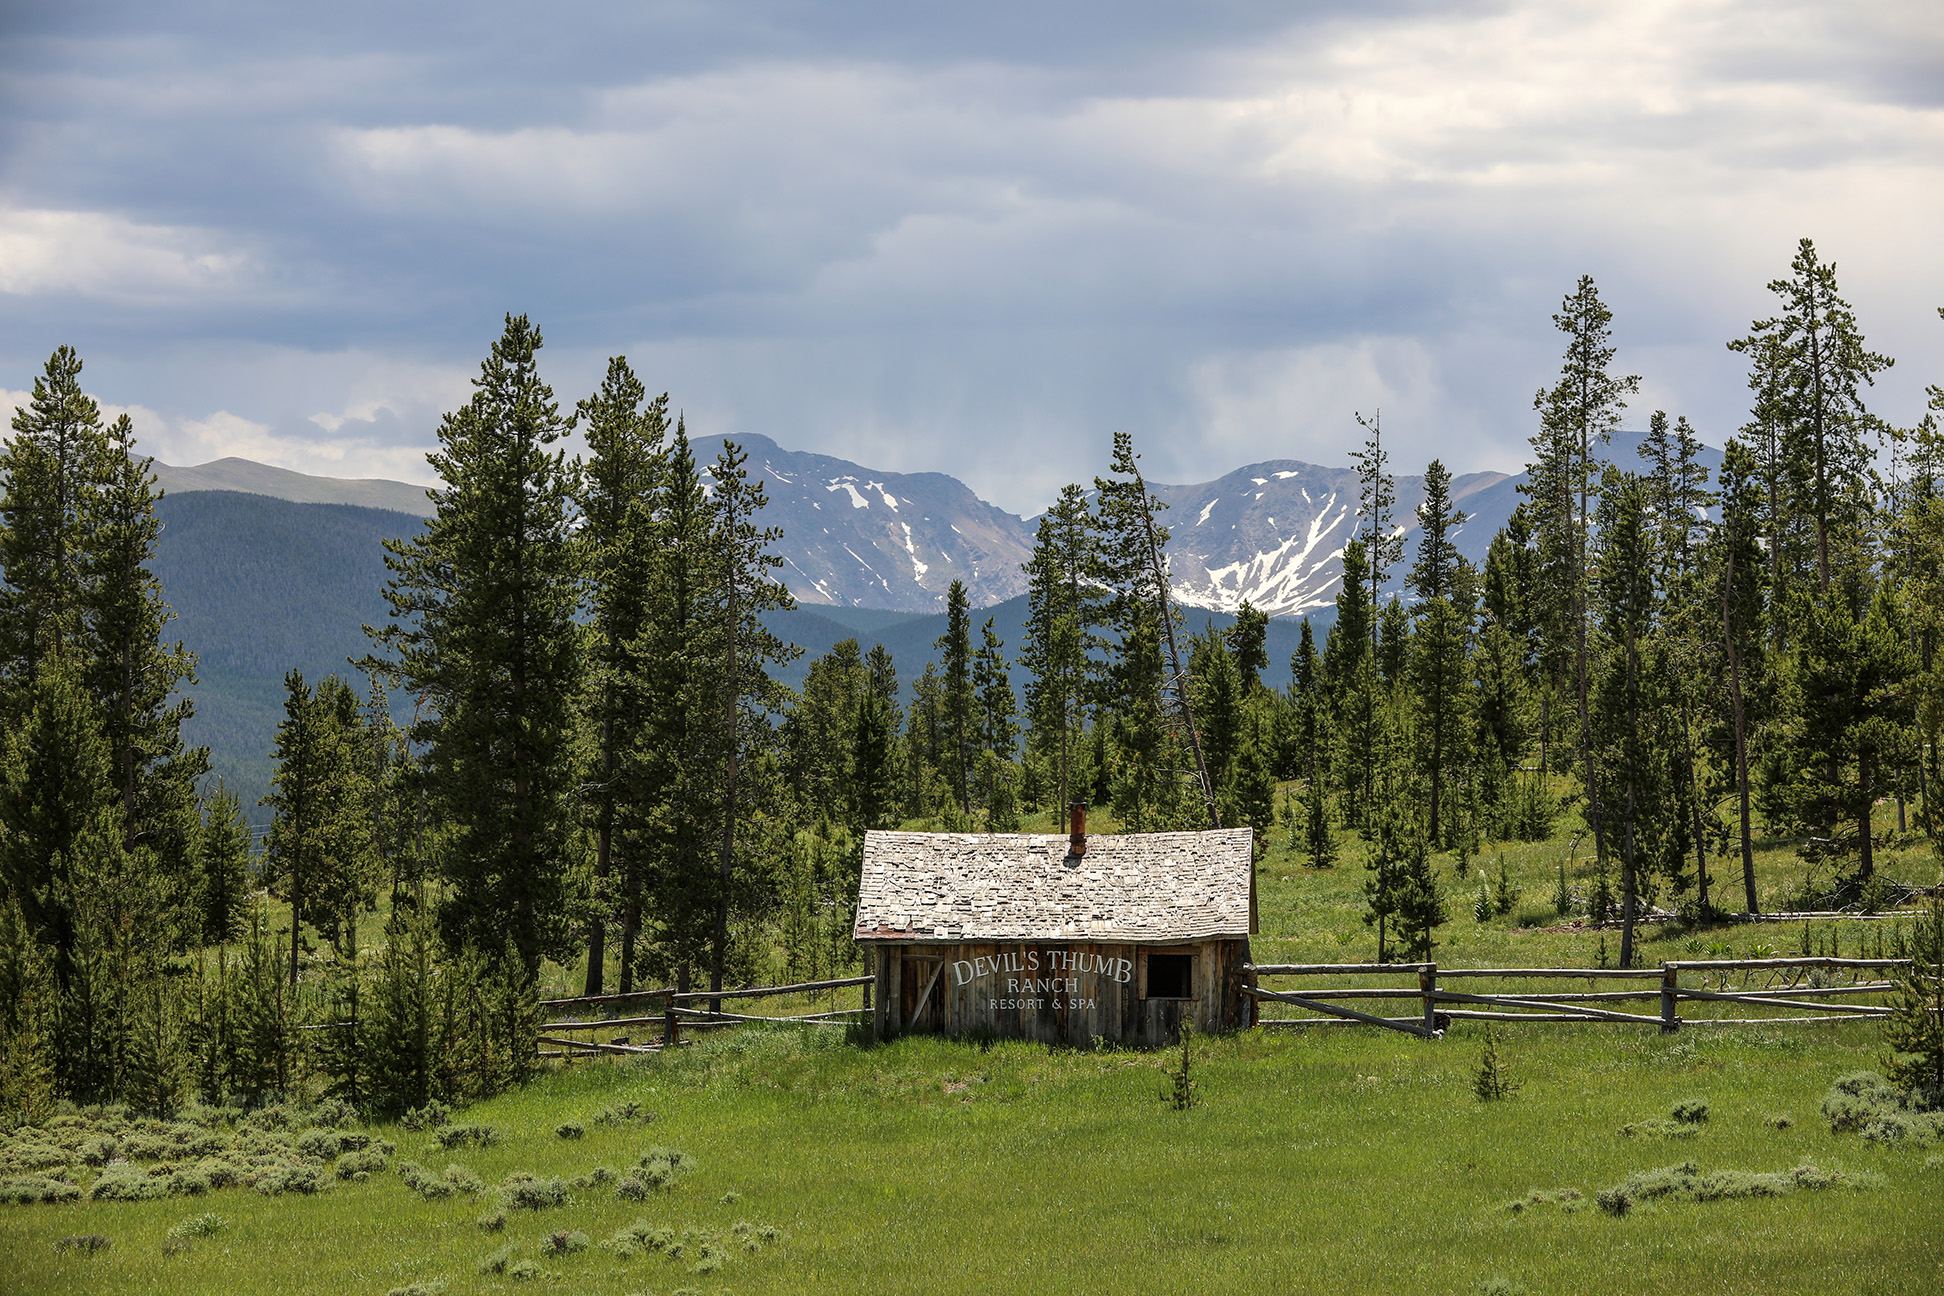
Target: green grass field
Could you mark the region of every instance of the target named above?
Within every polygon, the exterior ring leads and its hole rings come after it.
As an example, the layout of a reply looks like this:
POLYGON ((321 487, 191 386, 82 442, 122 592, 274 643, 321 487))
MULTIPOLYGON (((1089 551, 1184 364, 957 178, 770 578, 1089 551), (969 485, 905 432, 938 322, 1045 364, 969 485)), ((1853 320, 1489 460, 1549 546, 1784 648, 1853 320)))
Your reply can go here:
POLYGON ((392 1130, 399 1154, 437 1170, 457 1160, 493 1184, 514 1171, 571 1178, 603 1165, 623 1169, 655 1143, 690 1152, 698 1168, 641 1204, 617 1200, 610 1184, 588 1184, 557 1209, 513 1213, 501 1235, 478 1229, 486 1198, 425 1202, 391 1172, 307 1198, 230 1189, 192 1200, 5 1208, 0 1220, 8 1292, 381 1292, 440 1279, 452 1293, 522 1290, 556 1281, 574 1292, 1043 1292, 1245 1291, 1446 1293, 1623 1291, 1932 1293, 1944 1289, 1944 1162, 1937 1143, 1888 1147, 1826 1129, 1816 1105, 1835 1075, 1874 1063, 1874 1029, 1850 1024, 1675 1036, 1535 1025, 1503 1038, 1502 1053, 1520 1092, 1505 1102, 1482 1104, 1469 1092, 1480 1036, 1462 1027, 1440 1042, 1350 1030, 1214 1040, 1197 1060, 1204 1105, 1184 1114, 1161 1103, 1161 1056, 915 1041, 874 1049, 791 1028, 725 1034, 668 1057, 582 1064, 466 1113, 503 1131, 497 1147, 442 1151, 426 1136, 392 1130), (1618 1219, 1596 1208, 1506 1210, 1533 1189, 1595 1193, 1635 1172, 1691 1160, 1705 1169, 1785 1170, 1807 1159, 1860 1183, 1761 1199, 1645 1204, 1618 1219), (734 1237, 737 1222, 780 1228, 780 1238, 703 1275, 659 1253, 623 1260, 597 1245, 560 1259, 540 1254, 547 1233, 577 1229, 598 1242, 635 1220, 734 1237), (1698 1095, 1712 1114, 1691 1138, 1623 1138, 1618 1129, 1698 1095), (168 1255, 168 1228, 209 1209, 228 1218, 228 1229, 168 1255), (478 1273, 479 1262, 509 1242, 539 1269, 530 1282, 478 1273), (603 1127, 588 1118, 625 1099, 658 1113, 653 1123, 603 1127), (58 1237, 100 1231, 114 1244, 93 1258, 55 1252, 58 1237), (565 1142, 551 1133, 565 1119, 587 1123, 586 1138, 565 1142))
MULTIPOLYGON (((1872 1022, 1658 1031, 1630 1026, 1528 1024, 1499 1032, 1500 1053, 1518 1093, 1488 1104, 1471 1093, 1484 1036, 1469 1022, 1434 1042, 1360 1028, 1258 1032, 1197 1043, 1201 1107, 1174 1112, 1159 1097, 1177 1055, 908 1040, 882 1047, 846 1040, 840 1028, 750 1028, 717 1034, 668 1055, 574 1063, 457 1117, 497 1128, 497 1145, 451 1149, 393 1125, 373 1132, 399 1145, 385 1170, 312 1196, 267 1197, 244 1187, 144 1202, 0 1206, 0 1293, 384 1293, 413 1284, 459 1294, 557 1288, 575 1292, 1483 1292, 1932 1293, 1944 1291, 1944 1143, 1925 1138, 1889 1145, 1830 1130, 1818 1107, 1836 1076, 1878 1066, 1883 1045, 1872 1022), (1841 1176, 1834 1186, 1736 1200, 1644 1202, 1620 1217, 1591 1204, 1595 1194, 1637 1173, 1691 1161, 1703 1171, 1785 1172, 1807 1161, 1841 1176), (690 1153, 697 1167, 641 1201, 624 1201, 596 1169, 624 1171, 655 1145, 690 1153), (503 1232, 481 1231, 499 1184, 517 1173, 579 1182, 556 1209, 508 1211, 503 1232), (486 1190, 426 1201, 394 1171, 399 1161, 472 1169, 486 1190), (1621 1135, 1692 1097, 1706 1100, 1711 1116, 1687 1137, 1621 1135), (599 1244, 635 1221, 666 1230, 685 1250, 623 1257, 599 1244), (170 1228, 210 1210, 228 1221, 219 1233, 172 1245, 170 1228), (596 1123, 600 1110, 632 1101, 657 1114, 653 1122, 596 1123), (112 1243, 94 1256, 55 1249, 57 1239, 94 1232, 112 1243), (1509 1210, 1507 1203, 1569 1188, 1582 1198, 1509 1210), (591 1239, 578 1253, 546 1254, 555 1232, 591 1239), (582 1139, 555 1137, 562 1121, 585 1125, 582 1139), (504 1272, 480 1272, 498 1252, 504 1272)), ((1452 860, 1441 860, 1453 910, 1435 955, 1442 965, 1588 965, 1603 935, 1560 920, 1548 905, 1571 832, 1550 843, 1506 848, 1507 868, 1524 894, 1512 915, 1476 922, 1452 860)), ((1259 961, 1365 961, 1375 953, 1357 894, 1365 875, 1348 838, 1337 869, 1312 873, 1273 849, 1261 872, 1259 961)), ((1647 928, 1641 960, 1795 952, 1805 936, 1795 925, 1647 928)), ((1761 854, 1764 904, 1801 883, 1801 865, 1779 845, 1761 854)), ((1807 939, 1855 955, 1883 925, 1816 923, 1807 939)), ((1921 842, 1897 853, 1886 869, 1904 881, 1936 882, 1936 859, 1921 842)), ((578 988, 574 968, 555 968, 550 989, 578 988)), ((813 1005, 760 1001, 776 1014, 813 1005)), ((1584 881, 1584 844, 1568 879, 1584 881)))

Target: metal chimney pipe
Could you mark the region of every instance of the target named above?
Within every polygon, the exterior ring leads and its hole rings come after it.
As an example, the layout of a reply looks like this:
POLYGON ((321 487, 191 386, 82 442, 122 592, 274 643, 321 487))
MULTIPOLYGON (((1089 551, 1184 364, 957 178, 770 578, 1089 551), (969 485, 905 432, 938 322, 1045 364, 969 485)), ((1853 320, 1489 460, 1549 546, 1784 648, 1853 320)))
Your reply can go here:
POLYGON ((1087 845, 1086 818, 1086 804, 1079 802, 1070 803, 1070 843, 1069 854, 1074 857, 1085 856, 1087 845))

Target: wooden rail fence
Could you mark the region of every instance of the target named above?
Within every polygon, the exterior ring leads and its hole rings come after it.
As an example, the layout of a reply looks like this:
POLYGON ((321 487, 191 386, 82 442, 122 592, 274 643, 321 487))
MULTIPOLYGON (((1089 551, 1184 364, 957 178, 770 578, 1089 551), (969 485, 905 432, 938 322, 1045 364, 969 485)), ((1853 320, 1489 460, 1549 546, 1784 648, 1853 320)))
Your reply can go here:
POLYGON ((682 1029, 717 1029, 749 1023, 779 1023, 825 1025, 849 1025, 857 1013, 869 1012, 872 976, 862 976, 783 985, 683 992, 665 988, 612 995, 541 1000, 540 1007, 556 1015, 567 1012, 660 1005, 661 1011, 646 1015, 552 1020, 541 1023, 538 1039, 541 1057, 562 1057, 654 1053, 680 1041, 682 1029), (787 1016, 757 1016, 688 1006, 693 1004, 838 990, 850 987, 863 987, 863 1004, 860 1008, 787 1016), (605 1042, 571 1037, 586 1032, 610 1032, 639 1026, 661 1027, 653 1043, 635 1044, 630 1037, 613 1036, 605 1042))
POLYGON ((1909 960, 1811 956, 1761 959, 1679 960, 1637 969, 1508 968, 1441 968, 1436 963, 1248 965, 1246 990, 1259 1004, 1286 1005, 1316 1015, 1260 1018, 1259 1025, 1277 1027, 1368 1024, 1429 1038, 1440 1035, 1450 1020, 1594 1022, 1656 1026, 1664 1032, 1692 1026, 1825 1021, 1888 1015, 1890 1008, 1882 1003, 1825 1002, 1863 996, 1880 998, 1895 987, 1880 974, 1909 960), (1586 979, 1586 991, 1458 990, 1439 984, 1467 980, 1526 981, 1586 979), (1409 975, 1416 985, 1330 985, 1267 989, 1259 984, 1264 977, 1319 979, 1409 975), (1797 1016, 1680 1016, 1681 1003, 1797 1010, 1797 1016), (1409 1016, 1388 1016, 1343 1006, 1345 1001, 1416 1001, 1419 1011, 1409 1016), (1602 980, 1658 983, 1637 989, 1593 990, 1590 986, 1602 980), (1620 1011, 1613 1003, 1653 1001, 1656 1012, 1620 1011))

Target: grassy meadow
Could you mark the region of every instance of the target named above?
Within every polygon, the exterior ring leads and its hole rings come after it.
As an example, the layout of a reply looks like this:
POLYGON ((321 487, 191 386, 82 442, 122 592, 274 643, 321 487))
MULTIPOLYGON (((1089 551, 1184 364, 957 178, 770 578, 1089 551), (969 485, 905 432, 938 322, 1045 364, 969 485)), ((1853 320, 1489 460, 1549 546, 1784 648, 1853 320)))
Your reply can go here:
MULTIPOLYGON (((1534 1024, 1499 1030, 1496 1047, 1515 1094, 1487 1104, 1472 1093, 1485 1039, 1479 1024, 1460 1022, 1440 1041, 1359 1028, 1259 1031, 1194 1043, 1200 1106, 1177 1112, 1160 1097, 1181 1055, 911 1039, 876 1047, 833 1027, 762 1027, 715 1033, 670 1054, 558 1064, 524 1089, 456 1113, 452 1120, 493 1128, 497 1141, 440 1146, 439 1131, 373 1126, 383 1165, 315 1192, 269 1196, 243 1186, 153 1200, 0 1206, 0 1293, 483 1293, 552 1289, 593 1294, 700 1292, 1483 1292, 1934 1293, 1944 1289, 1944 1142, 1926 1135, 1888 1143, 1832 1130, 1819 1108, 1839 1075, 1879 1067, 1881 1037, 1870 1021, 1659 1031, 1628 1026, 1534 1024), (1690 1162, 1701 1172, 1799 1172, 1750 1196, 1639 1198, 1617 1215, 1595 1199, 1632 1176, 1690 1162), (684 1152, 694 1165, 626 1199, 624 1181, 657 1148, 684 1152), (1705 1100, 1705 1121, 1667 1121, 1677 1103, 1705 1100), (96 1253, 55 1243, 89 1233, 109 1239, 96 1253), (199 1235, 180 1226, 212 1211, 224 1226, 199 1235)), ((1444 966, 1589 965, 1619 942, 1553 912, 1559 867, 1580 886, 1592 872, 1571 826, 1551 843, 1505 847, 1506 872, 1522 894, 1511 914, 1473 919, 1475 879, 1440 861, 1452 908, 1435 956, 1444 966)), ((1359 850, 1348 835, 1336 869, 1307 871, 1277 842, 1260 872, 1260 961, 1368 961, 1375 939, 1361 918, 1359 850)), ((1868 947, 1883 924, 1648 926, 1641 961, 1868 947)), ((1802 864, 1777 843, 1760 856, 1765 908, 1802 886, 1802 864)), ((1939 869, 1925 842, 1892 851, 1885 870, 1904 881, 1935 883, 1939 869)), ((819 1001, 758 1001, 771 1014, 831 1005, 819 1001)), ((577 969, 554 968, 550 991, 578 989, 577 969)), ((1739 876, 1720 864, 1716 884, 1738 897, 1739 876)), ((1498 868, 1497 846, 1474 865, 1498 868)))

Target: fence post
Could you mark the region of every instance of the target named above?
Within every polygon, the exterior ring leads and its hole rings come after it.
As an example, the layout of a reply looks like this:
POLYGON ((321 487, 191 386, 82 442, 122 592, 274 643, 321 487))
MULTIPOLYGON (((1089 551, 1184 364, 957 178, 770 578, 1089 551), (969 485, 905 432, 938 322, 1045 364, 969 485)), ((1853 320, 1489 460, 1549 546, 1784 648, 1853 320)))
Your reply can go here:
POLYGON ((1436 963, 1427 963, 1419 970, 1420 989, 1422 997, 1423 1015, 1423 1026, 1427 1036, 1436 1032, 1435 998, 1437 967, 1436 963))
POLYGON ((671 996, 670 1001, 665 1013, 664 1028, 664 1047, 671 1049, 677 1045, 678 1039, 678 1018, 671 996))
POLYGON ((1675 964, 1664 962, 1662 966, 1662 973, 1660 993, 1661 1029, 1663 1033, 1671 1033, 1678 1030, 1679 1020, 1676 1014, 1676 996, 1678 988, 1678 970, 1675 964))

